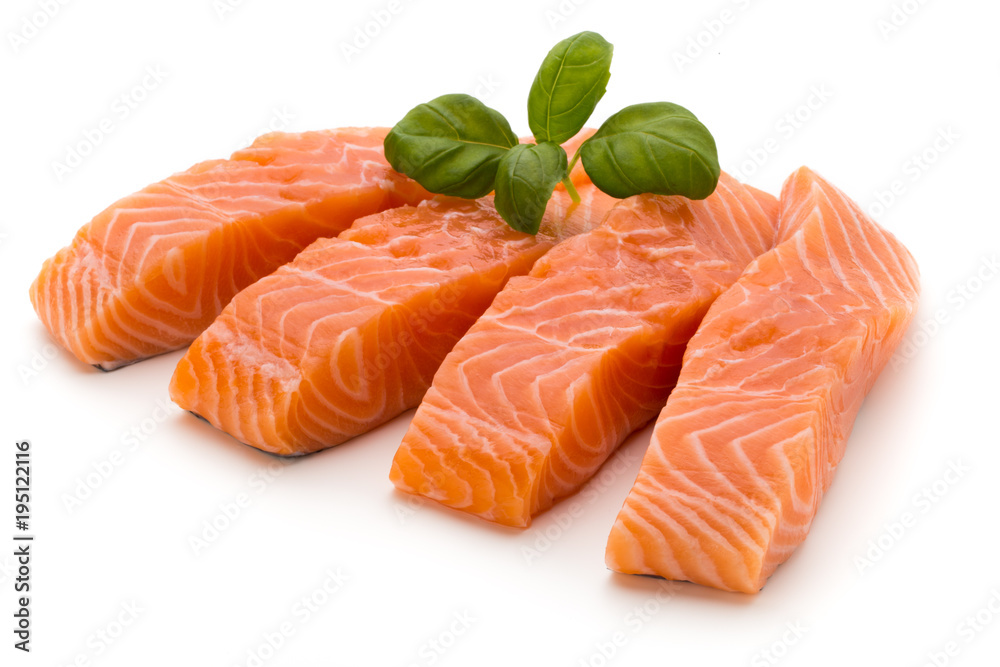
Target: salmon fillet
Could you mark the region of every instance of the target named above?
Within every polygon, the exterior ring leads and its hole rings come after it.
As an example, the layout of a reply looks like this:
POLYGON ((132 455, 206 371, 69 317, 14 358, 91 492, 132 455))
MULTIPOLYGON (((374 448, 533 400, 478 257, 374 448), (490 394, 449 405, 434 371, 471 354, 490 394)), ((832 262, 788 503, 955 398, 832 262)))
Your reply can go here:
POLYGON ((514 231, 500 217, 489 198, 477 200, 438 197, 415 207, 402 207, 359 220, 337 238, 318 240, 294 260, 237 295, 214 323, 192 345, 175 370, 170 386, 172 400, 247 444, 280 455, 301 455, 329 447, 376 427, 419 403, 445 355, 491 302, 510 276, 523 274, 561 238, 594 227, 617 201, 580 180, 581 205, 572 205, 563 188, 555 192, 537 236, 514 231))
POLYGON ((723 174, 716 192, 706 200, 641 195, 621 202, 598 229, 564 241, 538 262, 528 276, 513 279, 444 361, 394 457, 390 477, 397 487, 497 523, 519 527, 529 526, 532 516, 580 488, 630 433, 657 415, 677 377, 684 348, 713 299, 735 282, 749 262, 774 245, 778 201, 723 174))
POLYGON ((386 128, 349 128, 296 134, 274 133, 260 137, 249 148, 235 152, 230 159, 203 162, 118 201, 81 228, 71 244, 46 261, 29 291, 33 306, 52 337, 83 362, 108 370, 187 345, 210 324, 237 292, 290 260, 314 239, 336 235, 360 217, 431 196, 414 182, 392 171, 382 154, 386 128))
POLYGON ((605 561, 612 570, 690 581, 729 591, 756 592, 805 537, 824 492, 829 487, 862 401, 902 337, 916 309, 918 297, 918 269, 910 253, 890 234, 869 219, 853 201, 805 167, 788 178, 781 196, 780 245, 754 262, 736 284, 715 302, 688 347, 679 381, 657 422, 638 477, 610 533, 605 561))

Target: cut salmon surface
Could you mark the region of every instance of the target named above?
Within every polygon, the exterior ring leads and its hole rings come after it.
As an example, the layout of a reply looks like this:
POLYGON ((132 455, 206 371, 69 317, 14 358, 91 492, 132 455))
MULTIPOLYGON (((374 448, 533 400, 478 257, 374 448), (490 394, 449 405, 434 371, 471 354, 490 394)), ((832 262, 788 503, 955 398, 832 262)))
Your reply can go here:
POLYGON ((550 201, 538 236, 513 231, 500 217, 489 198, 477 200, 438 197, 414 207, 402 207, 358 220, 339 237, 316 241, 290 263, 240 293, 190 348, 177 367, 169 387, 172 400, 247 444, 278 455, 300 455, 330 447, 376 427, 419 403, 445 355, 490 303, 511 276, 522 275, 561 238, 594 228, 617 202, 593 186, 580 183, 581 203, 574 206, 565 192, 557 190, 550 201))
POLYGON ((612 570, 690 581, 725 590, 754 593, 805 538, 822 497, 829 486, 863 400, 902 337, 917 307, 918 269, 910 253, 839 190, 804 167, 787 179, 781 195, 780 245, 754 262, 736 284, 715 302, 688 347, 679 381, 657 422, 636 481, 614 525, 607 544, 606 562, 612 570))
POLYGON ((387 128, 346 128, 338 130, 266 134, 228 159, 203 162, 116 202, 79 230, 71 244, 46 261, 29 291, 35 309, 51 336, 82 361, 106 370, 185 346, 203 331, 237 292, 289 261, 315 239, 337 235, 356 219, 391 207, 416 203, 432 195, 391 169, 384 158, 382 145, 387 128))
POLYGON ((444 361, 394 457, 389 477, 398 488, 500 524, 525 528, 535 515, 580 488, 627 437, 658 414, 677 378, 684 348, 713 299, 736 281, 750 261, 773 246, 776 236, 777 200, 723 174, 716 192, 706 200, 641 195, 621 202, 598 229, 564 241, 538 261, 528 276, 513 279, 444 361))

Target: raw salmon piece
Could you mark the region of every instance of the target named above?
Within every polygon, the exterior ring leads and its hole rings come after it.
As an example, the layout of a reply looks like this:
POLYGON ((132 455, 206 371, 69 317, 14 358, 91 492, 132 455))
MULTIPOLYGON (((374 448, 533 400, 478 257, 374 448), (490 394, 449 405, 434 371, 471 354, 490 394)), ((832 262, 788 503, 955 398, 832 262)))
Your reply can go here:
POLYGON ((406 203, 416 203, 430 195, 415 183, 393 171, 383 157, 382 144, 387 128, 349 128, 298 134, 274 133, 260 137, 249 148, 235 152, 230 159, 203 162, 116 202, 79 230, 72 244, 45 262, 29 292, 34 308, 53 337, 82 361, 107 370, 187 345, 207 326, 238 291, 285 263, 315 239, 338 234, 356 218, 406 203))
POLYGON ((781 197, 781 244, 754 262, 736 284, 714 303, 689 345, 679 381, 659 419, 636 481, 610 534, 605 560, 612 570, 690 581, 729 591, 755 592, 803 540, 840 459, 860 405, 901 338, 918 305, 918 269, 909 252, 836 188, 803 167, 786 182, 781 197))
POLYGON ((439 197, 415 207, 403 207, 358 220, 338 238, 318 240, 292 262, 238 294, 215 322, 195 341, 176 369, 170 387, 172 400, 247 444, 279 455, 299 455, 330 447, 369 430, 419 403, 444 356, 488 305, 510 276, 524 274, 560 237, 592 228, 617 201, 590 186, 581 185, 582 203, 572 207, 566 193, 556 191, 537 237, 512 230, 500 217, 489 198, 474 201, 439 197))
POLYGON ((774 244, 778 201, 762 192, 751 190, 724 174, 714 195, 703 201, 643 195, 623 201, 598 229, 563 242, 537 263, 528 276, 513 279, 444 361, 394 457, 390 478, 400 490, 427 496, 449 506, 501 524, 525 527, 534 515, 581 487, 630 433, 652 419, 662 407, 678 374, 684 348, 711 302, 738 278, 748 263, 774 244))

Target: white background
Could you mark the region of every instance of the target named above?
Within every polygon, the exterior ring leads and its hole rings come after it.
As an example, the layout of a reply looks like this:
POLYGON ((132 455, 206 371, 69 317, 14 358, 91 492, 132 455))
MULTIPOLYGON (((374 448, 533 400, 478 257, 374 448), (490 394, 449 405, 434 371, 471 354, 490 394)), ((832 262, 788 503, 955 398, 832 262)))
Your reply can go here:
POLYGON ((24 26, 41 10, 33 0, 6 0, 0 17, 2 108, 0 251, 3 324, 1 537, 6 545, 13 530, 14 440, 33 441, 33 653, 13 651, 11 547, 0 550, 2 664, 241 665, 286 621, 294 632, 264 665, 763 665, 924 664, 954 641, 953 656, 936 655, 938 664, 995 665, 1000 654, 1000 598, 1000 449, 997 435, 998 285, 990 266, 1000 248, 1000 227, 995 206, 1000 12, 994 2, 901 2, 912 15, 896 14, 899 29, 884 35, 893 0, 656 2, 492 2, 409 0, 350 62, 341 48, 389 1, 325 2, 246 0, 221 16, 214 0, 151 3, 104 0, 64 3, 35 34, 24 26), (70 241, 77 228, 115 199, 200 160, 225 155, 268 127, 296 130, 352 125, 391 125, 415 104, 446 92, 477 92, 527 133, 524 100, 540 59, 557 40, 584 29, 600 30, 616 47, 613 76, 594 123, 630 102, 669 100, 689 107, 714 131, 724 168, 775 193, 790 170, 807 163, 869 208, 898 179, 903 193, 872 211, 915 253, 922 271, 923 299, 906 349, 879 381, 858 418, 843 462, 806 542, 755 597, 613 574, 602 563, 606 535, 637 471, 648 430, 627 441, 621 464, 579 497, 584 511, 574 519, 559 505, 524 532, 505 530, 431 506, 410 503, 387 482, 389 463, 411 415, 340 447, 290 463, 269 483, 261 475, 274 461, 185 414, 157 411, 179 352, 104 375, 53 349, 30 307, 26 292, 43 259, 70 241), (242 493, 251 503, 197 556, 189 541, 242 493), (75 169, 58 177, 54 166, 108 117, 112 129, 75 169), (294 606, 338 570, 349 579, 307 618, 294 606), (118 451, 111 474, 70 510, 65 501, 118 451), (134 602, 142 611, 119 635, 115 620, 134 602), (707 45, 687 63, 677 63, 692 39, 707 45), (124 118, 122 93, 144 98, 124 118), (164 73, 135 94, 148 66, 164 73), (921 170, 911 159, 927 150, 934 163, 921 170), (935 136, 949 132, 957 137, 934 148, 935 136), (966 619, 983 609, 977 631, 966 619), (15 48, 10 35, 32 35, 15 48), (782 118, 798 110, 797 128, 782 118), (97 633, 118 634, 109 646, 97 633))

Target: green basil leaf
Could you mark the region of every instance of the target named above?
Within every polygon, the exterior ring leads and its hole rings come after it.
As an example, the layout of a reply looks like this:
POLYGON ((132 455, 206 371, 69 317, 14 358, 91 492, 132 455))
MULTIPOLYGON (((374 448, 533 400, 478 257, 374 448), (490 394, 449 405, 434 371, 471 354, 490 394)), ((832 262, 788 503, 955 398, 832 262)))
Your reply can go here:
POLYGON ((593 32, 582 32, 558 43, 545 58, 537 74, 529 93, 528 104, 529 126, 539 144, 546 141, 561 144, 575 135, 580 131, 605 93, 610 74, 613 46, 600 35, 593 32))
POLYGON ((562 146, 547 142, 539 144, 523 144, 515 147, 501 158, 497 175, 494 201, 498 212, 513 229, 531 234, 538 232, 546 207, 556 185, 567 176, 567 156, 562 146))
POLYGON ((496 172, 500 160, 507 151, 518 144, 518 140, 504 116, 470 95, 453 94, 442 96, 412 109, 391 129, 384 142, 386 158, 394 169, 412 178, 431 192, 467 198, 483 197, 493 190, 496 172))
POLYGON ((704 199, 713 193, 721 173, 714 139, 709 131, 690 111, 674 104, 660 102, 629 106, 609 118, 594 135, 582 145, 581 156, 585 169, 595 185, 608 194, 618 198, 644 193, 668 195, 682 195, 691 199, 704 199))

